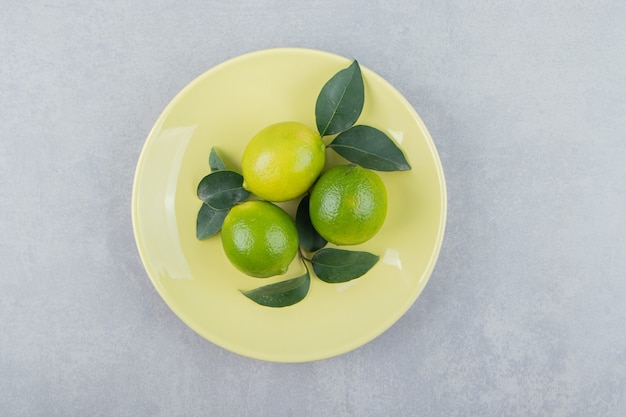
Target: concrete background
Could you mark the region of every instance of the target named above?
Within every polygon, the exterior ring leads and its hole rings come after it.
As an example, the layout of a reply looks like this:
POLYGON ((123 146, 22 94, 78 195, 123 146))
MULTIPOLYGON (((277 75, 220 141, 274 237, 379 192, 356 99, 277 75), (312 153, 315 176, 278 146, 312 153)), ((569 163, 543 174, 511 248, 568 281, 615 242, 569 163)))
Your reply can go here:
POLYGON ((626 330, 626 4, 622 1, 375 1, 313 0, 304 2, 264 0, 248 4, 225 1, 1 1, 0 22, 0 415, 14 416, 626 416, 626 330), (315 48, 354 58, 380 74, 406 96, 424 120, 438 148, 446 174, 449 202, 447 231, 438 264, 423 294, 401 320, 373 342, 342 356, 306 364, 275 364, 242 357, 215 346, 194 333, 170 311, 151 285, 138 256, 131 227, 130 204, 135 165, 149 129, 171 98, 197 75, 228 58, 259 49, 287 46, 315 48))

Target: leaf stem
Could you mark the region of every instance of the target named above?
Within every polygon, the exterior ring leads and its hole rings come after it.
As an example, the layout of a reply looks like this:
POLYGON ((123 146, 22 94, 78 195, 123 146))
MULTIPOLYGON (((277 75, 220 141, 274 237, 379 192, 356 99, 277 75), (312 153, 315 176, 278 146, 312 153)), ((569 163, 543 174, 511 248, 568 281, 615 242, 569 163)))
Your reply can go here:
POLYGON ((304 254, 301 246, 299 246, 298 249, 298 253, 301 259, 310 262, 312 262, 310 258, 309 260, 304 254))

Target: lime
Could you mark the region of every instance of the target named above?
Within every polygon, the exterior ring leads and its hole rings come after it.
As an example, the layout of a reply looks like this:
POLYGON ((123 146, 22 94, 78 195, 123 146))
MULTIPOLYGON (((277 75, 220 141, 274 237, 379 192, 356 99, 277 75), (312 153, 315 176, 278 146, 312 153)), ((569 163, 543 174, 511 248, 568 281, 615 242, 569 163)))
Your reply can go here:
POLYGON ((339 245, 353 245, 362 243, 368 240, 376 234, 382 226, 387 212, 387 196, 384 184, 378 175, 374 172, 357 165, 340 165, 332 168, 322 175, 313 188, 310 198, 309 207, 311 222, 320 235, 330 242, 339 245))
POLYGON ((281 122, 269 126, 260 131, 250 140, 245 149, 242 158, 242 171, 244 179, 244 188, 265 200, 278 202, 290 200, 298 197, 308 191, 323 169, 325 162, 325 145, 318 133, 302 123, 296 122, 281 122))
POLYGON ((234 266, 245 274, 261 278, 284 274, 297 253, 298 247, 298 238, 295 224, 291 217, 281 208, 267 201, 251 200, 234 206, 227 215, 222 226, 221 238, 224 251, 227 257, 234 266))

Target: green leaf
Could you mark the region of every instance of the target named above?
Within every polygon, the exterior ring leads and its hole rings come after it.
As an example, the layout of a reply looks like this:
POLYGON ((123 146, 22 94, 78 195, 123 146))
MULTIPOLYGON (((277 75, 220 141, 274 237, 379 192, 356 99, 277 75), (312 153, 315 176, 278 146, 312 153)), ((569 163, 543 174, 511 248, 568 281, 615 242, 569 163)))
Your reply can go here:
POLYGON ((345 250, 330 248, 326 248, 315 253, 311 261, 314 270, 317 276, 322 280, 329 283, 339 283, 349 281, 363 275, 373 267, 379 259, 379 256, 366 252, 345 250))
POLYGON ((207 175, 200 181, 197 191, 197 195, 204 203, 217 210, 229 209, 235 204, 243 201, 251 194, 243 188, 243 176, 236 172, 227 170, 220 170, 207 175))
POLYGON ((215 148, 216 147, 213 147, 210 152, 209 159, 209 165, 212 172, 213 172, 221 170, 225 170, 227 169, 225 164, 218 154, 215 148))
POLYGON ((197 217, 196 232, 197 239, 202 240, 206 239, 216 234, 221 228, 225 218, 229 211, 228 209, 221 210, 217 210, 211 207, 206 204, 202 203, 197 217))
POLYGON ((309 214, 309 203, 310 195, 305 195, 299 204, 296 215, 296 227, 298 232, 298 236, 300 244, 304 249, 310 252, 316 251, 324 247, 328 242, 316 231, 311 222, 309 214))
POLYGON ((308 269, 305 264, 306 273, 296 278, 271 284, 247 291, 241 291, 244 295, 260 305, 271 307, 284 307, 292 305, 302 300, 307 295, 310 285, 310 274, 308 269))
POLYGON ((322 136, 338 133, 348 128, 354 124, 360 115, 364 104, 364 86, 361 71, 357 61, 354 59, 350 66, 341 70, 328 80, 319 93, 316 103, 315 112, 317 129, 322 136))
POLYGON ((328 146, 349 161, 369 169, 381 171, 397 171, 410 170, 411 168, 402 151, 385 133, 373 127, 364 125, 357 125, 341 133, 328 146))

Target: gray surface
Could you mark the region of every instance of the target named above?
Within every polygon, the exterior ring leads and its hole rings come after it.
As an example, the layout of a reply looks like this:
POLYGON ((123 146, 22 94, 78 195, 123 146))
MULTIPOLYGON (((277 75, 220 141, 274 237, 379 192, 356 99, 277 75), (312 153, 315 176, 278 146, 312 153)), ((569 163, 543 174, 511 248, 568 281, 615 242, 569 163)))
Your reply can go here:
POLYGON ((0 19, 0 414, 4 416, 474 416, 626 416, 626 199, 626 7, 623 1, 583 2, 453 2, 376 1, 366 7, 344 1, 283 2, 267 0, 244 6, 225 1, 123 2, 2 1, 0 19), (194 77, 224 60, 246 52, 277 46, 299 46, 320 49, 355 58, 393 83, 418 110, 437 144, 447 177, 449 204, 447 232, 438 265, 422 296, 399 322, 376 340, 343 356, 307 364, 274 364, 241 357, 205 341, 174 316, 150 284, 137 253, 131 228, 130 203, 134 168, 148 130, 168 101, 194 77))

